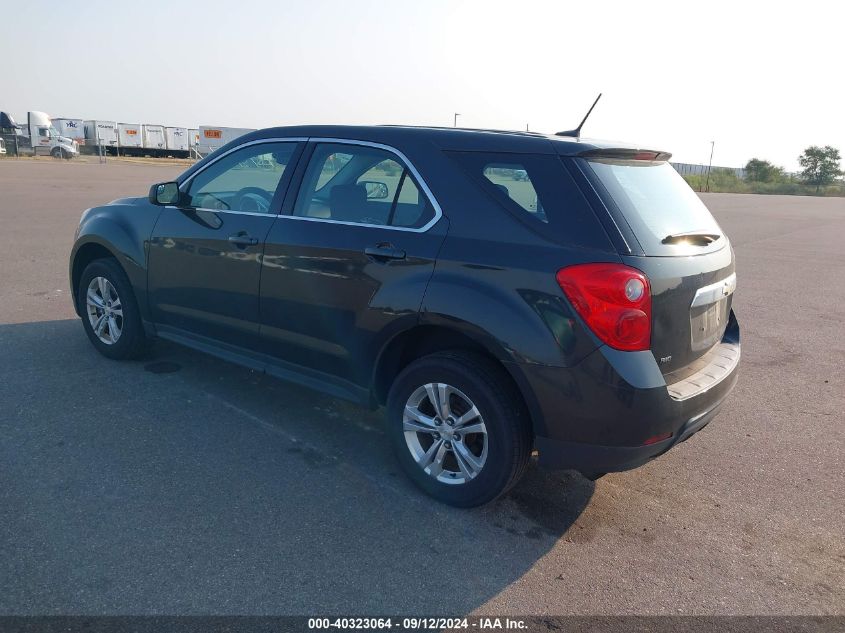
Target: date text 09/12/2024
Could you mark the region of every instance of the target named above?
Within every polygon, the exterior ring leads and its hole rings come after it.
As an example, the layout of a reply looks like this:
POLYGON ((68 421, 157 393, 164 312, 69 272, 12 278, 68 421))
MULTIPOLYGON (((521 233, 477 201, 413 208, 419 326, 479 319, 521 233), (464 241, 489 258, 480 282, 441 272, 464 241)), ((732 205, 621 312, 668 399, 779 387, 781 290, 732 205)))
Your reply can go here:
POLYGON ((311 630, 347 629, 352 630, 427 630, 460 629, 469 630, 473 629, 482 630, 525 630, 528 626, 524 620, 504 617, 451 618, 433 617, 406 617, 401 619, 356 617, 354 618, 309 618, 307 627, 311 630))

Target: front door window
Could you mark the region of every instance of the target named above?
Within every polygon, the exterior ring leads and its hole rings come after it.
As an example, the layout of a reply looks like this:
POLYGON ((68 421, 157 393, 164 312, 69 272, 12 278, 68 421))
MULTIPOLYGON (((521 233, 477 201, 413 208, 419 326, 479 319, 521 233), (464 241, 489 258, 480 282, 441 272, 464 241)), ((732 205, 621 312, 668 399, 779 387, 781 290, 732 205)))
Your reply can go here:
POLYGON ((293 158, 297 144, 292 142, 280 143, 261 143, 244 147, 229 154, 208 167, 191 180, 187 192, 188 206, 193 208, 256 213, 274 213, 273 201, 280 182, 293 158))

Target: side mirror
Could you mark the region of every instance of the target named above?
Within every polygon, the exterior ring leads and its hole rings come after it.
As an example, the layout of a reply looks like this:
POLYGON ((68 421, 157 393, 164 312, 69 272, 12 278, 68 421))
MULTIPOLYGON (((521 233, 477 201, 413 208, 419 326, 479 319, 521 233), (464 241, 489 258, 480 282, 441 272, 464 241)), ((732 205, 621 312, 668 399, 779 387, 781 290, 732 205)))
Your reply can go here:
POLYGON ((361 181, 357 184, 362 185, 366 188, 366 196, 368 200, 382 199, 386 199, 389 194, 388 186, 384 182, 372 181, 361 181))
POLYGON ((161 206, 178 204, 180 197, 180 193, 177 182, 166 182, 153 185, 150 190, 149 195, 149 201, 153 204, 161 206))

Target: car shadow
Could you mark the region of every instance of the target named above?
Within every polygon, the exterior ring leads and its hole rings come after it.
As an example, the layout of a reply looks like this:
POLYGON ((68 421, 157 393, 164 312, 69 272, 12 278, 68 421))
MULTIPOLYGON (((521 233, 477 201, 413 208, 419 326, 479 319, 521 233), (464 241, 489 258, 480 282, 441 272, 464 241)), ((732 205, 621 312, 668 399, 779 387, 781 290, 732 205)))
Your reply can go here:
POLYGON ((477 609, 525 574, 562 539, 571 539, 595 485, 574 472, 549 472, 532 465, 523 480, 504 498, 483 508, 461 510, 439 504, 423 495, 405 478, 390 451, 381 414, 161 341, 142 361, 114 362, 97 355, 76 319, 35 323, 0 325, 0 464, 0 506, 8 510, 0 523, 0 541, 16 544, 2 554, 4 567, 16 573, 0 575, 0 611, 8 613, 385 614, 456 615, 477 609))

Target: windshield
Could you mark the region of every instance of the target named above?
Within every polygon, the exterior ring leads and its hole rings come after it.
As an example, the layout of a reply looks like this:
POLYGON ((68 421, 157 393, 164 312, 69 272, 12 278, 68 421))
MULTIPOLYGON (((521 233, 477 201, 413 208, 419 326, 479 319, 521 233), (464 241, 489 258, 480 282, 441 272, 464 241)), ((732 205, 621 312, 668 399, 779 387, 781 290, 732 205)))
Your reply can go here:
POLYGON ((698 196, 668 162, 607 159, 594 159, 587 162, 624 216, 641 245, 646 255, 692 254, 712 250, 695 245, 695 240, 676 239, 681 234, 705 234, 716 237, 710 240, 715 248, 721 248, 725 242, 718 224, 698 196))

